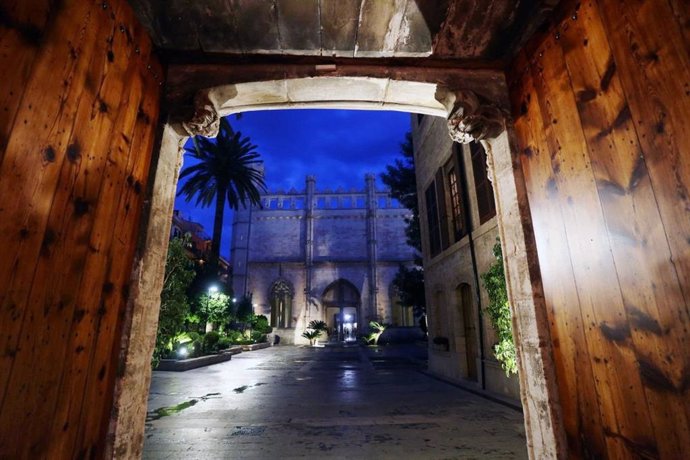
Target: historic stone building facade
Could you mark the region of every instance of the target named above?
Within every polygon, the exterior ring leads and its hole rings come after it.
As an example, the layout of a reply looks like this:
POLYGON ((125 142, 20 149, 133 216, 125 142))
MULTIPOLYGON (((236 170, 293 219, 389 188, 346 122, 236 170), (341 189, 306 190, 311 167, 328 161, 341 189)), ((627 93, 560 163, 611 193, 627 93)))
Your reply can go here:
POLYGON ((446 120, 436 117, 413 115, 412 120, 417 182, 420 204, 420 217, 426 286, 427 311, 429 324, 429 370, 445 378, 464 383, 518 400, 519 396, 519 384, 517 376, 507 377, 494 357, 492 347, 495 342, 495 334, 489 320, 482 311, 488 305, 488 295, 479 278, 495 260, 492 250, 499 233, 492 185, 487 177, 486 154, 480 143, 454 144, 449 136, 446 120))
POLYGON ((363 332, 371 319, 402 326, 413 326, 412 309, 401 307, 397 302, 392 282, 400 264, 412 266, 415 252, 405 241, 405 218, 411 214, 385 191, 376 190, 374 175, 366 175, 364 190, 316 190, 316 178, 307 176, 305 191, 268 193, 262 196, 262 206, 238 211, 234 215, 232 241, 233 288, 237 296, 251 293, 255 312, 269 316, 275 331, 281 338, 281 343, 302 343, 307 341, 300 336, 311 320, 323 320, 328 324, 331 340, 353 340, 358 332, 363 332))

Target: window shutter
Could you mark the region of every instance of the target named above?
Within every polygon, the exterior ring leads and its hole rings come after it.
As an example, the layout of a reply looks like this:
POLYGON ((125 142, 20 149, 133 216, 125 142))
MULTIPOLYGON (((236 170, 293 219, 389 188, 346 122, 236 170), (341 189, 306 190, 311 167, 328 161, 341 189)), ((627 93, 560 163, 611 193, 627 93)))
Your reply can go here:
POLYGON ((483 147, 478 142, 472 142, 470 145, 472 161, 473 174, 475 182, 475 186, 480 222, 481 225, 496 215, 495 203, 494 198, 492 185, 488 179, 486 162, 486 154, 483 147))
POLYGON ((437 198, 441 241, 441 249, 443 250, 449 247, 449 219, 447 205, 443 168, 439 168, 436 174, 436 178, 435 178, 437 198))
POLYGON ((425 193, 426 208, 427 214, 427 224, 429 236, 430 254, 432 257, 436 255, 440 252, 440 237, 438 221, 438 213, 436 195, 435 184, 432 182, 426 190, 425 193))

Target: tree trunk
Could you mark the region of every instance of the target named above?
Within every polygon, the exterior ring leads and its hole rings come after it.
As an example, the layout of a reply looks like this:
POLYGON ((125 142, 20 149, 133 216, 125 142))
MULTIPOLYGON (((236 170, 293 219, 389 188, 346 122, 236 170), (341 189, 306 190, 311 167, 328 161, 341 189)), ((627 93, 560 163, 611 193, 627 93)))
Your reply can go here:
POLYGON ((211 253, 209 261, 209 273, 216 276, 218 272, 218 266, 221 240, 226 197, 226 189, 219 187, 217 191, 216 200, 216 206, 214 220, 214 225, 211 246, 211 253))

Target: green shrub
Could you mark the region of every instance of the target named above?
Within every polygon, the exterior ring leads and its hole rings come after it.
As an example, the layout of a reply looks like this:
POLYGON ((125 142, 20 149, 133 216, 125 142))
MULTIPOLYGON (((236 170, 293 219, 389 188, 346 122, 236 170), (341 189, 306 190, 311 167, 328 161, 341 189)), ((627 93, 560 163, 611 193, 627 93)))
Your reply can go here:
POLYGON ((203 338, 203 352, 208 353, 212 353, 218 350, 217 346, 220 339, 220 334, 215 331, 210 331, 205 334, 203 338))
POLYGON ((191 331, 193 332, 189 332, 186 334, 192 342, 197 341, 201 341, 202 339, 202 335, 197 332, 191 331))
POLYGON ((250 339, 252 343, 259 343, 266 342, 266 335, 263 333, 259 331, 252 331, 250 335, 250 339))
POLYGON ((250 322, 251 328, 256 331, 266 334, 272 332, 272 328, 269 324, 268 318, 263 315, 256 315, 252 317, 250 322))
POLYGON ((156 366, 161 358, 172 353, 176 345, 175 339, 183 329, 185 318, 189 311, 189 302, 186 292, 194 277, 194 271, 193 264, 186 255, 186 247, 189 243, 189 239, 174 238, 169 244, 166 262, 164 283, 161 295, 161 302, 158 326, 155 346, 152 358, 152 367, 156 366))
POLYGON ((227 331, 227 338, 231 343, 235 344, 239 343, 244 340, 244 337, 241 331, 234 330, 231 330, 227 331))
POLYGON ((516 351, 512 334, 512 320, 506 285, 500 240, 493 247, 495 260, 487 272, 481 276, 489 296, 489 304, 486 311, 497 334, 498 342, 493 346, 495 356, 508 376, 517 373, 517 364, 516 351))
POLYGON ((201 339, 196 340, 192 341, 188 348, 188 352, 189 352, 188 356, 191 357, 198 357, 202 355, 203 353, 203 343, 201 339))
POLYGON ((217 344, 217 350, 221 350, 229 348, 232 344, 232 342, 229 337, 220 337, 220 338, 217 344))

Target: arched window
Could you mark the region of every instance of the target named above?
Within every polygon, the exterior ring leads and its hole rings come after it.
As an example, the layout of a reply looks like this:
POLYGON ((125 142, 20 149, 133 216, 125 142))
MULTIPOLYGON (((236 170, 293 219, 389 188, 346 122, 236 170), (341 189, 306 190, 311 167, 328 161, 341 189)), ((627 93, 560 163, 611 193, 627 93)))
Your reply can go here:
POLYGON ((292 304, 294 295, 294 291, 288 282, 284 280, 278 280, 272 284, 269 298, 271 307, 271 326, 279 328, 290 328, 292 325, 292 304))

